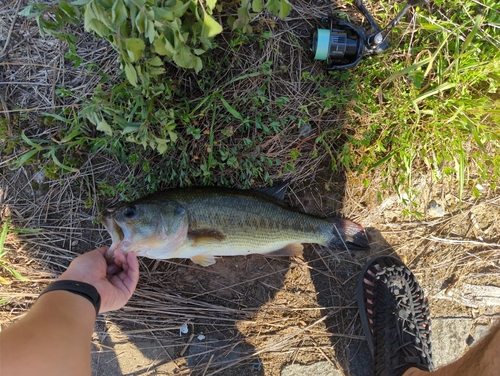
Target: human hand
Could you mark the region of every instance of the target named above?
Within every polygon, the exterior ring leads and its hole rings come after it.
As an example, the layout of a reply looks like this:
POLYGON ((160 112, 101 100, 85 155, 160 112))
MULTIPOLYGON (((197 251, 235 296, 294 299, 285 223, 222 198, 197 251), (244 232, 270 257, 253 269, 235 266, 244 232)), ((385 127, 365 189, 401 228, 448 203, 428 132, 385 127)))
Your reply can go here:
POLYGON ((101 297, 100 313, 116 310, 124 306, 128 301, 135 290, 139 277, 139 266, 137 258, 134 252, 124 253, 117 250, 111 265, 108 265, 104 256, 109 247, 102 247, 81 255, 72 261, 68 268, 57 280, 74 280, 88 283, 94 286, 98 291, 101 297))

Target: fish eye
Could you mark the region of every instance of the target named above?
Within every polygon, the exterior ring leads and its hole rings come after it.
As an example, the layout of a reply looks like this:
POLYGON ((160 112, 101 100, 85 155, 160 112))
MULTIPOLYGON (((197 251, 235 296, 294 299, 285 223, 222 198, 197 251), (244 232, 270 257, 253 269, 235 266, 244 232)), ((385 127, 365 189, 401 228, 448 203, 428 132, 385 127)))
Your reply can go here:
POLYGON ((136 207, 134 206, 128 206, 124 208, 122 212, 125 217, 129 218, 133 217, 136 213, 136 207))

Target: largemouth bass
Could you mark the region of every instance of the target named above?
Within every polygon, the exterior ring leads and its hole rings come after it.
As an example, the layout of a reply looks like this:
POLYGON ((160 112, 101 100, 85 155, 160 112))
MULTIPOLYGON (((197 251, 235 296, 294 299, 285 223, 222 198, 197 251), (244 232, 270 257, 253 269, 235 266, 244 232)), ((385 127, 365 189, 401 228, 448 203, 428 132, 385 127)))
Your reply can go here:
POLYGON ((288 256, 302 254, 302 243, 314 243, 338 249, 368 249, 368 241, 363 227, 347 219, 335 218, 322 218, 303 213, 286 206, 277 196, 281 198, 282 194, 270 195, 276 193, 271 190, 263 191, 243 190, 213 187, 174 189, 158 192, 130 203, 122 203, 103 217, 102 222, 112 237, 112 243, 106 256, 110 259, 116 249, 155 259, 188 258, 198 265, 207 266, 215 263, 215 256, 229 256, 246 255, 255 253, 288 256))

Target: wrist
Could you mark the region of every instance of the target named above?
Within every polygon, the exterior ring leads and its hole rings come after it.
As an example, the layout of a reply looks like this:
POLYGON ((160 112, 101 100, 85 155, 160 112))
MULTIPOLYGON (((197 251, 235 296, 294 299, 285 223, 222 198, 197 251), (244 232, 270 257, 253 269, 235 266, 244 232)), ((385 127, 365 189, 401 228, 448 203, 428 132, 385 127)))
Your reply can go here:
POLYGON ((33 307, 28 313, 35 320, 40 320, 42 317, 47 326, 66 328, 75 328, 80 334, 80 330, 88 335, 90 330, 90 336, 96 319, 95 309, 92 303, 83 297, 65 290, 54 290, 39 296, 33 307))
POLYGON ((43 296, 45 294, 55 291, 65 291, 82 297, 90 302, 93 306, 95 310, 97 316, 99 313, 101 302, 101 297, 97 289, 92 285, 82 281, 62 279, 58 279, 47 286, 42 292, 39 297, 43 296))

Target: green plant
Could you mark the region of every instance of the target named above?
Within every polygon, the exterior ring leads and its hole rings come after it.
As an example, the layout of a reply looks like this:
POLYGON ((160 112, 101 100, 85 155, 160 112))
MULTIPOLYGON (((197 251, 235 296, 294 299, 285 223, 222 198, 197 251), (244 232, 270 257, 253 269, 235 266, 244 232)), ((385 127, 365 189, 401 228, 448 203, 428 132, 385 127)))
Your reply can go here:
MULTIPOLYGON (((72 51, 65 56, 75 62, 76 67, 82 60, 76 53, 75 45, 76 37, 62 28, 67 25, 78 25, 83 19, 85 29, 100 38, 107 40, 119 54, 120 67, 125 73, 128 82, 132 85, 147 88, 151 81, 158 78, 165 72, 163 60, 175 63, 178 67, 194 69, 197 73, 202 69, 203 63, 200 56, 214 47, 213 38, 222 32, 223 28, 215 18, 216 8, 222 9, 222 4, 218 5, 216 0, 87 0, 77 0, 70 2, 59 0, 58 5, 50 6, 40 3, 34 3, 27 6, 20 14, 27 17, 36 19, 42 36, 49 34, 68 42, 72 51), (47 18, 49 13, 54 13, 55 22, 47 18)), ((265 8, 283 18, 290 13, 291 7, 287 0, 268 0, 264 6, 262 0, 253 0, 251 4, 253 12, 260 12, 265 8)), ((238 19, 232 23, 233 29, 241 29, 248 33, 252 30, 250 23, 252 16, 250 12, 250 0, 241 0, 238 19)))
MULTIPOLYGON (((431 170, 435 179, 452 178, 458 182, 458 193, 461 198, 466 185, 476 196, 480 193, 474 186, 479 183, 495 188, 500 174, 500 103, 497 90, 500 85, 500 30, 500 7, 496 1, 454 3, 435 1, 436 6, 443 5, 443 12, 450 17, 443 19, 422 15, 420 19, 420 30, 414 35, 411 60, 407 63, 396 59, 368 59, 356 70, 359 75, 356 103, 349 106, 351 133, 348 137, 348 146, 341 150, 339 158, 346 166, 364 172, 377 168, 382 170, 386 176, 392 178, 394 186, 404 200, 410 202, 417 193, 412 190, 412 179, 414 172, 422 168, 431 170)), ((402 46, 406 51, 409 46, 402 46)))
MULTIPOLYGON (((29 279, 23 276, 18 272, 10 265, 10 261, 7 259, 8 250, 5 244, 7 237, 8 232, 26 233, 37 232, 39 229, 15 229, 9 228, 10 221, 10 217, 6 219, 0 234, 0 269, 6 271, 10 274, 15 278, 21 281, 29 281, 29 279)), ((0 276, 0 283, 5 284, 11 283, 4 277, 0 276)))
MULTIPOLYGON (((65 56, 79 66, 82 62, 76 51, 76 38, 65 26, 84 22, 85 29, 110 42, 118 54, 124 80, 109 84, 106 76, 95 90, 91 100, 84 103, 78 113, 43 114, 45 118, 44 122, 61 121, 67 129, 58 141, 29 138, 22 132, 22 139, 28 150, 17 159, 11 167, 16 168, 40 156, 51 160, 47 168, 52 175, 58 168, 63 172, 75 172, 78 164, 70 155, 72 150, 77 148, 90 151, 102 148, 114 154, 123 162, 134 144, 142 145, 146 152, 153 151, 161 155, 171 151, 177 141, 179 149, 188 140, 178 140, 180 135, 185 133, 196 140, 201 137, 200 130, 192 125, 193 120, 200 116, 197 112, 205 106, 210 106, 217 97, 197 98, 189 102, 183 93, 176 89, 182 85, 172 79, 162 75, 165 71, 164 60, 174 63, 183 68, 192 68, 199 73, 202 67, 201 55, 214 46, 213 38, 223 30, 215 18, 216 8, 222 10, 222 5, 213 0, 202 1, 162 0, 77 0, 69 3, 61 0, 55 5, 50 6, 41 3, 31 4, 20 13, 25 16, 36 19, 42 36, 49 34, 66 41, 70 50, 65 56), (96 138, 85 126, 85 121, 89 121, 106 136, 96 138)), ((207 64, 211 70, 199 83, 201 89, 212 86, 221 69, 212 61, 208 60, 207 64)), ((264 7, 284 17, 291 9, 286 0, 269 0, 264 7)), ((215 162, 211 153, 207 165, 200 166, 206 179, 215 162)), ((71 90, 59 87, 55 93, 62 98, 72 95, 71 90)), ((263 10, 262 1, 253 0, 254 12, 263 10)), ((245 22, 232 26, 236 29, 244 29, 250 21, 249 17, 245 22)), ((228 164, 235 166, 233 159, 229 157, 228 164)))
MULTIPOLYGON (((36 19, 42 35, 48 33, 65 40, 74 47, 75 37, 69 33, 60 31, 65 24, 79 24, 83 18, 85 29, 99 37, 107 40, 119 54, 120 66, 124 71, 129 82, 134 86, 138 86, 138 79, 146 87, 152 78, 156 78, 164 72, 162 57, 184 68, 193 68, 198 72, 202 67, 202 62, 199 56, 213 46, 211 39, 223 30, 212 16, 216 1, 196 2, 188 1, 184 2, 172 0, 168 1, 160 0, 105 0, 101 1, 91 0, 80 0, 69 3, 62 0, 54 8, 43 4, 31 4, 21 12, 21 15, 36 19), (45 13, 55 13, 55 22, 45 18, 45 13)), ((79 63, 78 57, 74 53, 68 57, 75 59, 75 63, 79 63)))

